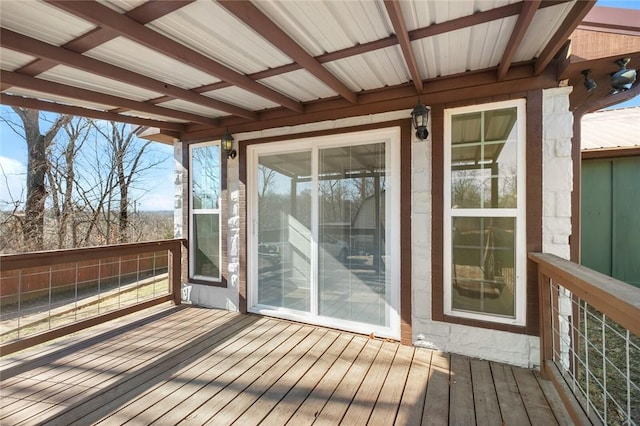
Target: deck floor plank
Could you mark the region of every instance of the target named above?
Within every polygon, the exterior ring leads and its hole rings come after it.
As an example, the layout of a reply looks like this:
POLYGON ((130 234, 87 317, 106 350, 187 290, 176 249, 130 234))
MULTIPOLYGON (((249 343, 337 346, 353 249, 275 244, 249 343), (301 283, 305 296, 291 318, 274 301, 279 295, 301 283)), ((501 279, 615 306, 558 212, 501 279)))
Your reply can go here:
POLYGON ((345 414, 343 419, 343 423, 348 424, 366 424, 370 417, 390 368, 392 362, 398 349, 398 345, 393 343, 383 342, 382 346, 356 394, 354 400, 345 414))
MULTIPOLYGON (((226 368, 231 368, 235 361, 230 355, 248 345, 255 344, 253 337, 264 333, 276 326, 273 322, 266 320, 255 321, 255 318, 246 318, 236 317, 232 324, 222 332, 216 334, 202 350, 183 360, 180 365, 168 364, 164 368, 157 367, 154 376, 146 380, 138 380, 127 391, 111 401, 97 413, 107 417, 118 416, 122 408, 127 406, 141 398, 145 398, 156 391, 160 393, 151 397, 158 400, 154 406, 153 417, 160 417, 179 405, 187 408, 188 404, 184 400, 184 395, 189 395, 204 386, 201 382, 207 383, 214 378, 213 373, 222 374, 226 368), (195 361, 191 357, 204 356, 213 352, 213 359, 209 358, 193 365, 195 361), (210 369, 209 362, 216 363, 217 369, 210 369), (153 384, 149 385, 149 380, 154 380, 153 384), (180 380, 171 380, 175 377, 180 380), (179 388, 179 392, 173 391, 179 388)), ((144 403, 140 405, 142 410, 149 408, 144 403)), ((195 404, 195 400, 188 399, 189 403, 195 404)), ((152 416, 149 421, 155 420, 152 416)))
POLYGON ((476 418, 476 424, 479 426, 502 424, 502 420, 499 406, 490 366, 488 361, 472 359, 470 361, 473 386, 473 393, 476 418))
POLYGON ((301 358, 281 377, 265 392, 266 398, 261 398, 256 401, 241 415, 236 420, 233 425, 250 426, 259 424, 271 411, 296 385, 306 372, 320 360, 327 349, 335 342, 339 335, 337 332, 324 330, 322 336, 318 342, 301 358))
POLYGON ((330 368, 321 380, 320 380, 306 399, 298 408, 296 412, 289 420, 287 424, 292 425, 309 424, 313 423, 341 381, 342 381, 348 370, 363 348, 366 342, 366 338, 362 337, 354 337, 341 355, 330 368))
POLYGON ((287 394, 286 394, 263 420, 264 425, 281 425, 287 422, 311 392, 315 386, 338 358, 354 337, 346 334, 339 334, 335 341, 329 346, 321 357, 305 374, 287 394))
POLYGON ((398 346, 396 354, 394 358, 388 374, 379 394, 372 413, 369 419, 369 424, 382 425, 392 425, 396 422, 396 417, 403 393, 408 377, 409 370, 414 354, 414 348, 407 346, 398 346))
POLYGON ((368 340, 364 348, 351 366, 343 380, 336 389, 320 413, 316 422, 316 424, 323 426, 340 424, 344 415, 348 409, 362 383, 370 369, 382 346, 382 342, 377 340, 368 340))
POLYGON ((492 362, 491 368, 502 417, 504 424, 531 425, 529 419, 517 386, 513 372, 510 366, 492 362))
POLYGON ((129 324, 118 320, 116 329, 111 330, 103 324, 99 333, 79 333, 66 343, 59 341, 50 346, 44 345, 0 362, 0 424, 44 424, 49 425, 98 424, 190 424, 281 425, 301 426, 306 424, 333 425, 501 424, 571 424, 571 420, 551 383, 541 379, 538 372, 431 350, 406 346, 381 339, 265 317, 191 307, 130 317, 129 324))
POLYGON ((421 425, 446 425, 449 421, 450 358, 448 354, 434 352, 431 359, 427 384, 427 389, 421 425))
POLYGON ((290 351, 299 341, 310 333, 311 329, 292 324, 285 329, 281 331, 240 363, 233 369, 227 372, 227 376, 220 378, 206 387, 206 392, 210 393, 213 386, 220 389, 215 394, 215 398, 211 397, 203 404, 185 418, 184 423, 203 425, 208 423, 210 419, 234 399, 236 395, 243 392, 265 372, 290 351))
POLYGON ((429 374, 429 369, 431 362, 431 358, 433 351, 422 348, 415 348, 414 352, 414 356, 410 366, 409 375, 403 393, 396 419, 396 423, 400 425, 417 425, 421 424, 425 401, 429 374))
POLYGON ((470 364, 469 358, 458 355, 451 355, 450 396, 449 419, 449 425, 459 426, 475 424, 475 415, 474 398, 470 364))
POLYGON ((524 404, 530 420, 533 425, 539 424, 550 425, 556 425, 557 421, 532 371, 526 370, 522 368, 513 367, 512 370, 514 374, 518 389, 524 404))
POLYGON ((210 419, 208 423, 229 425, 235 421, 254 404, 262 398, 272 398, 277 397, 277 392, 271 392, 267 393, 272 386, 277 382, 295 365, 301 362, 307 354, 320 340, 326 332, 325 330, 320 330, 316 328, 301 342, 299 343, 274 365, 261 373, 260 377, 255 381, 246 389, 234 398, 225 408, 210 419))

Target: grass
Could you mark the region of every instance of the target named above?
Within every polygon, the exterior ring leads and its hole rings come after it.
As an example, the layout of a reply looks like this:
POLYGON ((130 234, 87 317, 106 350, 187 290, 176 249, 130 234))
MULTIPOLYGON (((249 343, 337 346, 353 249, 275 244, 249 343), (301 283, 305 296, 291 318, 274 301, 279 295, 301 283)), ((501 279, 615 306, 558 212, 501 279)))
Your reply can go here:
POLYGON ((92 317, 162 295, 169 294, 169 281, 166 273, 121 286, 109 288, 106 292, 86 291, 76 301, 74 295, 68 292, 52 295, 55 300, 55 304, 49 305, 39 305, 35 302, 25 308, 28 314, 24 315, 24 311, 20 312, 16 310, 8 313, 4 312, 3 317, 8 318, 1 321, 0 344, 46 331, 81 320, 92 317))

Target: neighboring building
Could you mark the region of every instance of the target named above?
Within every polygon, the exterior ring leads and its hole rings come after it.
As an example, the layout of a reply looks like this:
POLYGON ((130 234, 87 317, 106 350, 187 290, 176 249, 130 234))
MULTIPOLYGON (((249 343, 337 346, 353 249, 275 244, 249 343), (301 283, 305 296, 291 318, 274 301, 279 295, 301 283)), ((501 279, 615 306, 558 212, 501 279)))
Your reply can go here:
POLYGON ((581 139, 582 145, 581 260, 582 264, 603 273, 636 286, 640 287, 640 107, 598 111, 587 115, 582 120, 581 139))
POLYGON ((518 365, 538 366, 540 334, 538 279, 528 252, 546 252, 569 258, 579 245, 579 120, 584 113, 623 101, 640 90, 630 82, 623 93, 611 94, 610 75, 620 70, 619 59, 630 69, 640 67, 640 12, 595 8, 593 1, 413 1, 214 2, 2 2, 2 103, 124 121, 145 127, 142 136, 174 145, 176 164, 176 237, 188 239, 183 261, 183 284, 192 303, 301 321, 518 365), (429 107, 427 129, 413 130, 410 115, 420 101, 429 107), (237 156, 224 154, 221 144, 230 131, 237 156), (599 88, 585 91, 585 70, 599 88), (357 214, 359 208, 368 208, 368 219, 357 214))

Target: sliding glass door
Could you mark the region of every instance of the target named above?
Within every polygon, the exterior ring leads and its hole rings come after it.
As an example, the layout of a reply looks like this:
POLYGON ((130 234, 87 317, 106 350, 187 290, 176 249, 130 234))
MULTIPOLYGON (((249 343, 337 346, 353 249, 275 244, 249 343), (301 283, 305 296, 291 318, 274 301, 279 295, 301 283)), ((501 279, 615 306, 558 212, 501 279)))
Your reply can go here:
POLYGON ((385 129, 374 131, 250 147, 249 222, 253 225, 249 238, 249 307, 255 312, 392 337, 399 337, 399 173, 398 169, 399 129, 385 129))

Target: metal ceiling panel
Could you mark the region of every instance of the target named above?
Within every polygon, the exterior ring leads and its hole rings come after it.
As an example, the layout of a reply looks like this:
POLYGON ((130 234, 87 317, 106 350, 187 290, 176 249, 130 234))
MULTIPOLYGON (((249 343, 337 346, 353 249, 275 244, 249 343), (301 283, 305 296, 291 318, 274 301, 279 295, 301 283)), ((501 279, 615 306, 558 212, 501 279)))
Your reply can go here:
POLYGON ((329 97, 337 96, 337 92, 334 91, 311 74, 305 70, 299 70, 260 80, 260 82, 271 88, 299 101, 306 102, 329 97))
POLYGON ((324 64, 328 69, 348 86, 352 91, 356 92, 401 84, 410 81, 411 77, 403 57, 400 47, 396 45, 388 48, 369 52, 362 55, 347 58, 324 64))
POLYGON ((527 61, 535 58, 539 56, 571 10, 575 2, 568 2, 545 8, 538 10, 517 51, 514 57, 514 62, 527 61))
POLYGON ((325 2, 304 0, 306 1, 254 1, 255 5, 293 39, 297 41, 307 52, 314 56, 387 37, 394 32, 382 1, 359 0, 347 1, 331 1, 325 2))
POLYGON ((62 65, 59 65, 41 74, 38 78, 84 89, 108 94, 138 101, 144 101, 162 96, 162 94, 157 92, 151 91, 90 73, 62 65))
POLYGON ((0 47, 0 69, 8 71, 13 71, 31 62, 37 58, 18 52, 8 49, 0 47))
POLYGON ((93 29, 94 25, 54 7, 42 2, 9 0, 1 0, 0 26, 45 42, 59 46, 93 29))
POLYGON ((402 13, 408 30, 411 31, 420 28, 428 27, 433 24, 437 24, 481 12, 513 3, 516 3, 521 0, 480 0, 478 1, 467 0, 463 1, 404 1, 400 2, 402 13))
POLYGON ((257 111, 266 109, 279 107, 279 104, 275 103, 255 94, 235 86, 231 86, 225 88, 203 93, 201 94, 209 97, 234 105, 250 110, 257 111))
POLYGON ((158 104, 158 106, 199 115, 214 118, 229 115, 224 112, 203 106, 199 105, 186 101, 178 99, 173 100, 169 101, 158 104))
POLYGON ((81 107, 97 110, 104 111, 117 107, 118 106, 94 103, 82 101, 72 98, 57 96, 46 93, 16 87, 12 87, 4 93, 36 99, 42 99, 40 100, 50 101, 66 105, 81 107))
POLYGON ((88 56, 150 77, 185 89, 189 89, 219 82, 220 80, 208 74, 179 61, 161 54, 140 44, 122 37, 118 37, 85 53, 88 56))
POLYGON ((221 6, 211 1, 196 1, 147 25, 156 31, 169 37, 241 73, 249 74, 291 63, 291 59, 270 44, 221 6))
POLYGON ((147 2, 147 0, 96 0, 105 6, 110 8, 120 13, 125 13, 147 2))

